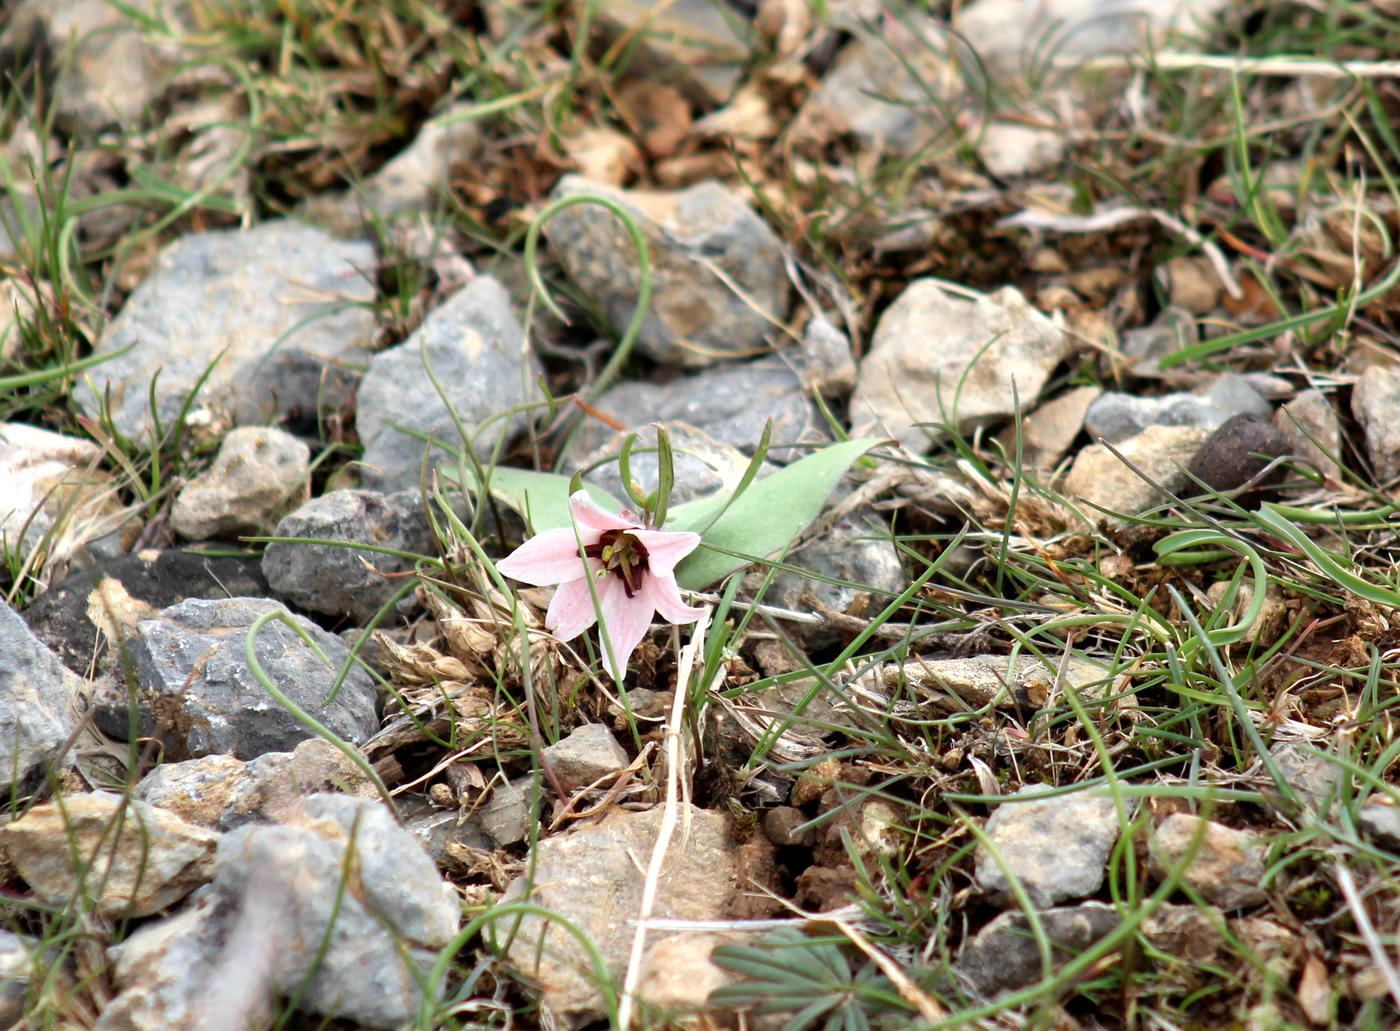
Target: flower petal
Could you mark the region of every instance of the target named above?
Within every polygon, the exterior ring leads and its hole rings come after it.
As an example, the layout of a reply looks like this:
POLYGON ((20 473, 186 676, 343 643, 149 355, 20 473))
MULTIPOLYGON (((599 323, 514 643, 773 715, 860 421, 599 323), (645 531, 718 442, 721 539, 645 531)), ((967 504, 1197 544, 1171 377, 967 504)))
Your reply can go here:
POLYGON ((699 546, 701 539, 698 534, 691 532, 675 532, 639 529, 633 532, 633 536, 637 538, 647 550, 648 566, 653 573, 665 576, 672 573, 676 564, 699 546))
POLYGON ((587 579, 582 578, 561 584, 552 598, 546 614, 546 624, 560 641, 572 640, 593 625, 597 616, 587 579))
POLYGON ((631 655, 648 631, 654 609, 645 586, 632 597, 627 597, 624 584, 620 577, 610 576, 604 581, 601 599, 600 647, 603 655, 605 667, 616 682, 624 681, 631 655), (602 629, 606 628, 607 642, 603 642, 602 629), (610 642, 612 651, 611 657, 607 649, 610 642), (616 667, 611 661, 616 658, 616 667))
POLYGON ((513 579, 536 586, 564 583, 583 578, 586 569, 573 527, 565 527, 542 532, 526 541, 512 553, 495 563, 499 572, 513 579))
POLYGON ((683 624, 697 621, 705 612, 705 608, 687 606, 682 598, 674 576, 669 575, 663 576, 651 575, 644 578, 643 589, 649 602, 664 619, 673 624, 683 624))
POLYGON ((569 503, 572 514, 578 525, 585 544, 596 543, 598 535, 608 530, 635 528, 638 524, 616 513, 610 513, 594 503, 585 490, 579 490, 570 496, 569 503))

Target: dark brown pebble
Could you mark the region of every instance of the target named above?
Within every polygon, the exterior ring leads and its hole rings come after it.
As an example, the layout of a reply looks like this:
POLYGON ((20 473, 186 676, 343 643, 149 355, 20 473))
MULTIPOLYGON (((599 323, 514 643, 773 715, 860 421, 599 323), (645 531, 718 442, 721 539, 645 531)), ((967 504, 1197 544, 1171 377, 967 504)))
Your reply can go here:
MULTIPOLYGON (((1243 413, 1230 418, 1205 439, 1189 465, 1189 473, 1214 490, 1224 492, 1234 490, 1249 482, 1274 459, 1290 453, 1290 446, 1286 438, 1267 417, 1253 413, 1243 413)), ((1282 477, 1284 470, 1280 464, 1257 487, 1263 487, 1276 482, 1282 477)))

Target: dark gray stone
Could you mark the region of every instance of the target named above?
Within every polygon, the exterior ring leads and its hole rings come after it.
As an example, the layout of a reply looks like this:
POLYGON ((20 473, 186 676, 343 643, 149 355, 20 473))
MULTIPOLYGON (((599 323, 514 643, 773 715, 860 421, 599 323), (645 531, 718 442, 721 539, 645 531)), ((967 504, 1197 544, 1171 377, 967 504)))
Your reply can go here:
MULTIPOLYGON (((413 569, 409 559, 334 545, 273 542, 265 548, 261 568, 273 590, 303 610, 348 617, 364 624, 402 587, 402 579, 391 576, 413 569)), ((314 499, 283 518, 273 536, 366 544, 424 555, 433 555, 433 541, 420 493, 413 490, 386 495, 364 490, 338 490, 314 499)))
MULTIPOLYGON (((1114 800, 1106 794, 1086 792, 1027 802, 1003 801, 988 819, 985 830, 993 847, 1036 906, 1044 907, 1095 893, 1102 883, 1108 857, 1120 833, 1120 820, 1114 800)), ((989 850, 978 847, 976 875, 980 888, 1003 898, 1011 898, 1011 885, 1006 871, 989 850)), ((1044 795, 1044 785, 1024 785, 1015 796, 1044 795)))
MULTIPOLYGON (((786 557, 785 562, 817 574, 813 577, 785 571, 777 574, 764 598, 766 604, 793 610, 850 612, 859 599, 867 597, 872 615, 907 585, 899 554, 888 534, 882 534, 878 528, 865 529, 853 517, 836 524, 829 532, 816 537, 786 557), (826 577, 857 586, 831 583, 817 577, 826 577)), ((789 629, 812 647, 822 647, 841 641, 845 631, 824 625, 793 624, 789 629)))
MULTIPOLYGON (((639 351, 661 364, 696 368, 767 351, 766 338, 785 317, 789 290, 782 243, 741 196, 710 180, 677 192, 626 191, 571 175, 563 178, 553 192, 554 200, 588 193, 608 198, 627 210, 646 239, 652 264, 653 288, 650 308, 637 344, 639 351)), ((573 281, 595 301, 619 333, 629 323, 637 303, 638 275, 635 247, 621 220, 598 204, 579 204, 558 212, 546 226, 546 233, 573 281)))
MULTIPOLYGON (((522 353, 523 332, 504 287, 494 279, 482 275, 463 288, 432 312, 406 341, 375 356, 363 380, 357 400, 356 427, 365 448, 361 472, 364 485, 381 491, 403 490, 420 486, 424 441, 405 430, 432 437, 457 451, 463 446, 455 425, 423 365, 425 357, 468 433, 473 433, 488 418, 536 397, 540 368, 534 356, 522 353)), ((475 445, 478 455, 488 457, 501 433, 512 436, 525 426, 525 416, 520 414, 486 428, 475 445)), ((455 470, 456 462, 439 449, 434 455, 455 470)))
MULTIPOLYGON (((288 751, 313 734, 275 701, 255 678, 245 658, 246 631, 257 618, 270 611, 288 612, 280 603, 266 599, 236 598, 221 600, 191 599, 164 610, 158 617, 138 622, 131 652, 137 676, 176 757, 230 754, 245 760, 273 751, 288 751)), ((291 617, 331 661, 329 667, 284 622, 272 621, 259 632, 255 653, 266 676, 286 697, 342 738, 358 745, 378 729, 375 686, 366 673, 353 666, 333 702, 325 703, 349 649, 338 639, 299 615, 291 617)))
POLYGON ((1152 425, 1180 426, 1214 430, 1236 414, 1271 415, 1272 407, 1241 375, 1227 374, 1217 379, 1206 391, 1198 393, 1182 392, 1153 397, 1140 397, 1117 392, 1105 393, 1090 405, 1085 418, 1085 426, 1092 437, 1116 444, 1136 435, 1152 425))
MULTIPOLYGON (((973 994, 983 997, 995 997, 1037 983, 1045 974, 1038 946, 1025 913, 1007 911, 978 932, 963 948, 954 965, 955 972, 973 994)), ((1053 968, 1057 969, 1114 930, 1121 921, 1113 904, 1088 902, 1077 906, 1046 909, 1037 914, 1047 937, 1053 946, 1053 968)))
MULTIPOLYGON (((808 452, 780 445, 825 443, 829 440, 824 420, 804 391, 799 378, 781 355, 772 355, 753 362, 708 370, 658 383, 631 381, 618 384, 595 403, 597 408, 626 426, 640 428, 651 422, 684 423, 705 433, 710 439, 751 456, 761 439, 766 420, 773 419, 769 460, 786 463, 808 452)), ((573 453, 595 452, 612 434, 600 422, 585 423, 573 442, 573 453)))
POLYGON ((173 425, 185 401, 216 356, 224 352, 192 404, 189 417, 197 424, 265 424, 286 420, 311 420, 322 410, 338 411, 348 404, 356 377, 351 370, 367 361, 374 317, 369 305, 376 293, 370 279, 377 260, 369 242, 336 240, 318 229, 288 221, 273 221, 246 231, 227 230, 185 235, 164 249, 147 279, 131 295, 98 342, 97 353, 129 351, 91 369, 73 397, 86 415, 96 416, 105 391, 111 390, 113 424, 125 435, 138 439, 150 433, 149 390, 156 373, 156 406, 163 428, 173 425))
POLYGON ((531 818, 530 795, 533 789, 530 777, 522 777, 508 782, 495 784, 486 803, 478 810, 478 817, 483 828, 498 845, 503 847, 521 842, 529 835, 531 818))
POLYGON ((18 788, 41 766, 58 760, 63 747, 74 730, 85 685, 69 671, 8 605, 0 603, 0 765, 8 791, 18 788))
POLYGON ((753 40, 748 16, 721 0, 615 0, 597 9, 597 24, 605 39, 613 42, 625 36, 630 43, 628 51, 628 72, 678 81, 694 99, 707 106, 722 103, 735 89, 752 54, 753 40))

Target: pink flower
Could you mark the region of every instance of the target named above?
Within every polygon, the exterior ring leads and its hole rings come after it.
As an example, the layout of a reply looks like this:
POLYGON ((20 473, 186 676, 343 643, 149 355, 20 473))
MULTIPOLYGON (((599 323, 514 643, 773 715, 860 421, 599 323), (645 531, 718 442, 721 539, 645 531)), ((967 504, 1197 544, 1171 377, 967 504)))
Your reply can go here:
POLYGON ((546 613, 546 624, 559 640, 568 641, 590 628, 601 617, 608 639, 600 640, 605 666, 615 681, 623 680, 631 654, 647 632, 655 612, 673 624, 697 621, 705 610, 684 604, 674 574, 675 565, 699 545, 701 536, 692 532, 669 532, 649 528, 625 516, 604 511, 582 489, 571 496, 568 504, 577 527, 556 528, 537 534, 496 565, 502 574, 534 586, 559 585, 546 613))

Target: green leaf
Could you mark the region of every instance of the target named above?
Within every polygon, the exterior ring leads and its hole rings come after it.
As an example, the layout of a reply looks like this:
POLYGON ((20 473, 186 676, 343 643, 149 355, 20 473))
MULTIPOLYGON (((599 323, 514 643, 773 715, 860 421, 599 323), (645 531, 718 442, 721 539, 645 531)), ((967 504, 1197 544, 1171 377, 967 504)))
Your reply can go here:
MULTIPOLYGON (((570 478, 559 474, 501 466, 490 471, 488 477, 489 493, 501 503, 527 516, 531 527, 536 533, 551 529, 572 526, 572 520, 568 504, 570 493, 570 478)), ((585 482, 583 486, 592 500, 609 511, 618 512, 624 505, 601 488, 585 482)), ((475 493, 479 490, 479 483, 469 482, 464 486, 475 493)))
POLYGON ((732 505, 727 496, 700 499, 674 508, 665 530, 702 530, 718 512, 722 512, 705 533, 702 546, 679 564, 676 571, 679 584, 689 589, 702 589, 753 561, 780 553, 819 515, 829 494, 853 462, 882 440, 871 438, 837 443, 808 456, 751 485, 732 505))

